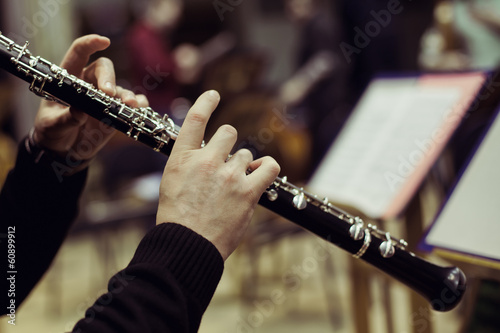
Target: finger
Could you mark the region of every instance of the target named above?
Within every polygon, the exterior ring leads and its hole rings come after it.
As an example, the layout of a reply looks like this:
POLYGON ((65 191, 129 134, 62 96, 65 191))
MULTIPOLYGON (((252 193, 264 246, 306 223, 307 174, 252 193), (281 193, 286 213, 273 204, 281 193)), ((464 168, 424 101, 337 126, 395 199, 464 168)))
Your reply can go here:
POLYGON ((217 158, 222 160, 226 160, 236 142, 237 138, 237 132, 235 128, 229 125, 224 125, 219 128, 210 140, 206 146, 206 150, 211 152, 217 158))
POLYGON ((246 172, 249 168, 250 163, 253 161, 253 156, 249 149, 240 149, 234 154, 232 156, 227 163, 230 164, 234 165, 235 168, 241 168, 246 174, 246 172))
POLYGON ((113 97, 117 96, 117 92, 114 66, 112 61, 109 58, 101 57, 95 61, 85 68, 83 72, 83 76, 84 80, 96 84, 98 89, 102 90, 105 93, 113 97))
POLYGON ((117 86, 117 92, 116 97, 121 98, 122 102, 131 107, 136 108, 140 105, 139 104, 135 94, 131 91, 127 89, 125 89, 119 86, 117 86))
POLYGON ((89 61, 91 55, 96 52, 106 49, 110 44, 110 40, 105 37, 93 34, 91 35, 84 36, 75 40, 64 57, 61 63, 61 67, 65 68, 69 73, 79 77, 82 71, 89 61))
POLYGON ((270 184, 278 177, 280 170, 280 166, 272 157, 266 156, 251 162, 249 167, 252 172, 248 176, 251 181, 254 185, 256 189, 256 193, 262 194, 270 184))
POLYGON ((220 99, 218 92, 212 90, 202 94, 191 108, 186 116, 182 127, 180 131, 172 152, 196 149, 200 148, 203 140, 206 127, 211 114, 215 109, 220 99))
POLYGON ((138 94, 140 95, 136 95, 136 98, 138 102, 138 106, 141 107, 149 107, 149 102, 146 96, 142 94, 138 94))
POLYGON ((45 131, 49 128, 52 133, 59 133, 73 131, 75 127, 80 127, 85 121, 88 115, 68 108, 57 103, 53 104, 48 101, 42 101, 40 110, 44 111, 49 110, 51 112, 39 112, 36 117, 35 122, 35 126, 41 131, 45 131))

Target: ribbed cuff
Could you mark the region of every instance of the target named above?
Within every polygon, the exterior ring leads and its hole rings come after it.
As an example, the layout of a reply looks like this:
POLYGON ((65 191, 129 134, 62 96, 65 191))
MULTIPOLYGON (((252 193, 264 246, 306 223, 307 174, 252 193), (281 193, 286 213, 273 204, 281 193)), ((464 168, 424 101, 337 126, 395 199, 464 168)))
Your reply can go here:
POLYGON ((150 264, 166 270, 175 277, 185 290, 194 296, 199 299, 201 305, 206 309, 213 295, 222 275, 224 264, 222 257, 214 245, 205 238, 188 228, 179 224, 173 223, 165 223, 157 226, 148 232, 139 245, 129 267, 141 263, 150 264))

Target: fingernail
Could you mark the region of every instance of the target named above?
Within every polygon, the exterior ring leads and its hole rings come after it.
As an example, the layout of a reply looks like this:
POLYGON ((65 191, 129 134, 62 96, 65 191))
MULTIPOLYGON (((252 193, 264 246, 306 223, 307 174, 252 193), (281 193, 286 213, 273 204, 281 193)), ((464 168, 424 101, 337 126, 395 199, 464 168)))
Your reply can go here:
POLYGON ((220 97, 219 93, 215 90, 210 90, 209 93, 210 96, 215 98, 220 99, 220 97))

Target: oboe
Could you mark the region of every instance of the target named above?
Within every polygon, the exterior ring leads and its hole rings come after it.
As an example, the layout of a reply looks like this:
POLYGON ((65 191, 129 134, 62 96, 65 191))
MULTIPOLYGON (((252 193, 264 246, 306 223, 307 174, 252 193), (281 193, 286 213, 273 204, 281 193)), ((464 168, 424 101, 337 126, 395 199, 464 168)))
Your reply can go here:
MULTIPOLYGON (((263 206, 272 211, 374 266, 403 283, 426 298, 436 311, 447 311, 453 309, 460 301, 465 291, 467 281, 464 274, 458 267, 440 267, 417 256, 405 248, 409 245, 402 239, 398 239, 374 225, 365 223, 361 218, 351 215, 331 204, 327 198, 321 198, 290 183, 286 177, 278 177, 267 189, 258 202, 263 206)), ((161 116, 150 108, 133 108, 126 105, 120 100, 107 95, 92 85, 70 74, 64 69, 38 56, 33 56, 28 49, 28 42, 21 46, 0 33, 0 67, 29 83, 29 90, 43 98, 69 106, 74 106, 93 117, 114 127, 136 141, 140 141, 158 152, 169 155, 180 129, 167 115, 161 116)))

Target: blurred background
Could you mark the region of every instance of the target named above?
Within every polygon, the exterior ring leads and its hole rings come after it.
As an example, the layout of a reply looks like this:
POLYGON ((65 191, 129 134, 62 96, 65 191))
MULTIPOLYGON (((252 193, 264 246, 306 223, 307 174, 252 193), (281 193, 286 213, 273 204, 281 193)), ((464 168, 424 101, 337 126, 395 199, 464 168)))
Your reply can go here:
MULTIPOLYGON (((307 183, 373 77, 382 73, 444 72, 496 68, 500 59, 500 2, 491 0, 452 1, 370 0, 107 0, 36 0, 14 1, 1 0, 0 31, 20 44, 29 41, 32 53, 58 64, 72 41, 79 36, 94 33, 110 37, 111 47, 95 56, 106 56, 114 62, 118 84, 135 92, 147 95, 154 110, 162 114, 167 113, 180 126, 187 111, 198 95, 208 89, 218 89, 223 99, 209 124, 207 139, 220 124, 231 123, 239 132, 238 148, 247 147, 257 156, 270 155, 276 158, 290 181, 298 185, 307 183), (373 30, 364 30, 371 21, 373 30)), ((493 332, 498 322, 476 311, 484 286, 491 309, 500 306, 498 283, 483 284, 499 276, 495 269, 468 263, 464 264, 474 286, 457 309, 447 313, 434 313, 407 289, 377 271, 268 211, 258 209, 245 241, 227 263, 223 279, 203 320, 200 332, 414 332, 493 332), (274 290, 282 290, 285 296, 280 303, 270 303, 274 290), (318 246, 327 254, 318 258, 318 246), (365 296, 359 297, 358 283, 365 296)), ((49 271, 20 310, 16 327, 9 327, 2 318, 0 332, 67 332, 106 287, 107 279, 127 264, 143 234, 154 225, 158 184, 166 158, 118 133, 92 165, 79 219, 49 271)), ((0 71, 0 186, 14 161, 16 144, 31 129, 40 99, 29 92, 26 84, 0 71)), ((421 233, 432 220, 452 180, 440 177, 441 183, 426 182, 406 213, 395 221, 384 221, 403 236, 407 232, 402 221, 415 208, 421 215, 421 233)), ((454 259, 432 256, 433 261, 448 264, 454 259)), ((418 243, 422 233, 412 236, 418 243)))

